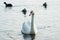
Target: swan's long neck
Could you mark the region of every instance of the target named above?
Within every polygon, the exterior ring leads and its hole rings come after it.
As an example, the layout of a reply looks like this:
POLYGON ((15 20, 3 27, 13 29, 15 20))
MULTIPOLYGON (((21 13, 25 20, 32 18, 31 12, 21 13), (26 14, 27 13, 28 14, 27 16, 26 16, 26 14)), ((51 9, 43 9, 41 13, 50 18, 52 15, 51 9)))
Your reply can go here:
POLYGON ((29 33, 34 34, 35 34, 34 29, 34 15, 32 13, 31 22, 31 32, 29 33))
POLYGON ((32 15, 31 20, 31 28, 35 27, 34 26, 34 15, 32 15))

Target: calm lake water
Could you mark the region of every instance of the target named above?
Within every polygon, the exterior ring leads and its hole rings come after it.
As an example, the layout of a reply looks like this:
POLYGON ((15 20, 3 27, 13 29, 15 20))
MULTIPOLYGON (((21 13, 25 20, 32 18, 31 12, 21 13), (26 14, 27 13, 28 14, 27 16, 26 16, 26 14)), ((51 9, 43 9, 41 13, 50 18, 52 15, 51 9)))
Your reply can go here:
POLYGON ((60 0, 0 0, 0 40, 60 40, 60 0), (26 8, 27 10, 27 20, 31 20, 31 17, 28 16, 31 10, 32 10, 36 13, 35 14, 34 22, 38 30, 38 33, 35 35, 25 35, 21 34, 21 31, 22 25, 24 21, 24 16, 21 11, 22 9, 26 8), (2 3, 5 1, 8 3, 12 3, 13 5, 13 7, 11 8, 5 8, 5 5, 2 3), (45 1, 46 1, 48 5, 46 10, 42 5, 45 1))

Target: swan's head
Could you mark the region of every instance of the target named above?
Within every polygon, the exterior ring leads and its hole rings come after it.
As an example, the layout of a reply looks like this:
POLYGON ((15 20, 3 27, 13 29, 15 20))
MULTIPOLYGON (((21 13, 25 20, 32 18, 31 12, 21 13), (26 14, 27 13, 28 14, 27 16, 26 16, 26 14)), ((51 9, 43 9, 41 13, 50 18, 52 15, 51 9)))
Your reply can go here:
POLYGON ((34 15, 34 12, 32 10, 29 15, 29 16, 34 15))

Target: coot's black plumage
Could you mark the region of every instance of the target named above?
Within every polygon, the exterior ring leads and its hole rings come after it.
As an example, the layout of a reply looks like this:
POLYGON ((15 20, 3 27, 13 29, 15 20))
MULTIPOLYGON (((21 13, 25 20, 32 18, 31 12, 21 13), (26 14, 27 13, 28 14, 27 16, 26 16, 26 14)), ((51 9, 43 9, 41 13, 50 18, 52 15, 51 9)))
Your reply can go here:
POLYGON ((27 10, 24 8, 22 11, 25 16, 27 11, 27 10))
POLYGON ((47 8, 47 3, 46 2, 43 4, 44 8, 47 8))
POLYGON ((10 4, 7 4, 5 1, 4 3, 6 7, 12 7, 14 5, 10 4))

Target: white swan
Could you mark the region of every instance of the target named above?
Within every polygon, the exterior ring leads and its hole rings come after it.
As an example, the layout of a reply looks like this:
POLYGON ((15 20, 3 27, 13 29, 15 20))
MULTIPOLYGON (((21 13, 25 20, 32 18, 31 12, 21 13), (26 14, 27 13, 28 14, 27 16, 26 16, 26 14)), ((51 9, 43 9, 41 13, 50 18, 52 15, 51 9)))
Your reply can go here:
POLYGON ((21 30, 23 34, 36 34, 37 32, 37 30, 35 26, 34 25, 34 14, 32 10, 30 14, 31 16, 31 24, 30 22, 26 20, 23 24, 22 30, 21 30))

